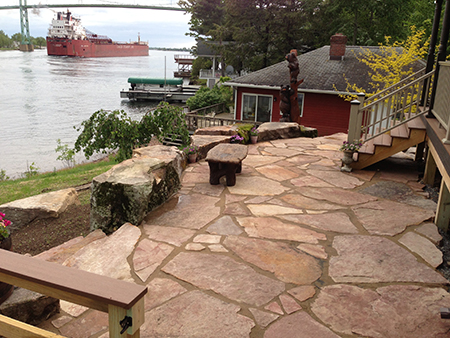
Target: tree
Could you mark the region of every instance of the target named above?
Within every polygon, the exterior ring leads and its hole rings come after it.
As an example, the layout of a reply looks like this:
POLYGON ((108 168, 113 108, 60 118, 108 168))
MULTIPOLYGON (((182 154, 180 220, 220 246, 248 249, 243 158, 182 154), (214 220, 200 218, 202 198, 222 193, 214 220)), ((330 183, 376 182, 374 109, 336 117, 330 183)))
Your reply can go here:
POLYGON ((12 40, 5 34, 3 30, 0 30, 0 48, 8 48, 12 47, 12 40))
MULTIPOLYGON (((376 53, 368 49, 363 48, 357 57, 359 61, 365 64, 370 68, 369 75, 371 79, 371 84, 372 88, 368 94, 374 94, 399 82, 404 78, 414 73, 413 66, 414 62, 424 58, 428 52, 428 43, 423 43, 425 33, 424 29, 418 31, 415 27, 411 27, 412 34, 403 41, 396 41, 392 43, 390 37, 385 37, 386 45, 380 45, 381 53, 376 53)), ((347 92, 362 92, 367 93, 364 89, 352 84, 347 81, 347 92)), ((346 99, 352 99, 356 97, 346 97, 346 99)))
POLYGON ((180 107, 172 106, 165 102, 161 102, 156 109, 146 113, 140 121, 133 120, 122 110, 107 111, 101 110, 94 113, 89 119, 82 122, 81 127, 75 129, 81 132, 75 143, 74 149, 76 152, 83 151, 87 160, 96 152, 106 153, 117 150, 116 161, 120 162, 131 157, 134 148, 148 144, 154 135, 161 141, 165 138, 181 138, 184 144, 189 144, 189 132, 186 125, 185 116, 180 107))
POLYGON ((37 47, 42 48, 42 46, 46 45, 46 39, 42 37, 38 37, 36 38, 32 38, 32 44, 35 46, 39 46, 37 47))
POLYGON ((231 80, 229 77, 222 77, 219 82, 219 84, 215 84, 213 88, 211 89, 207 87, 202 87, 198 90, 194 96, 189 98, 186 103, 190 110, 195 110, 201 108, 210 106, 216 104, 220 104, 222 103, 228 106, 232 105, 232 101, 233 91, 231 87, 221 85, 226 81, 231 80))

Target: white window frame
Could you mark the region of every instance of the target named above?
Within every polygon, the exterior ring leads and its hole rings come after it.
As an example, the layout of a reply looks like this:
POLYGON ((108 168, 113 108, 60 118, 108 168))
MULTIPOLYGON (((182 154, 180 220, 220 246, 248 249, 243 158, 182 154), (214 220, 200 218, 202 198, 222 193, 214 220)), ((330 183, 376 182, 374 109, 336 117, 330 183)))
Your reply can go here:
POLYGON ((245 95, 250 96, 255 96, 256 98, 255 117, 253 121, 255 122, 257 121, 258 101, 258 97, 266 97, 270 98, 270 114, 268 123, 272 121, 273 111, 273 95, 264 94, 248 93, 244 92, 242 93, 241 102, 241 120, 244 120, 244 97, 245 95))
POLYGON ((305 100, 305 93, 301 92, 298 92, 297 94, 297 98, 300 95, 302 95, 302 102, 301 107, 299 104, 300 113, 300 117, 303 117, 304 102, 305 100))

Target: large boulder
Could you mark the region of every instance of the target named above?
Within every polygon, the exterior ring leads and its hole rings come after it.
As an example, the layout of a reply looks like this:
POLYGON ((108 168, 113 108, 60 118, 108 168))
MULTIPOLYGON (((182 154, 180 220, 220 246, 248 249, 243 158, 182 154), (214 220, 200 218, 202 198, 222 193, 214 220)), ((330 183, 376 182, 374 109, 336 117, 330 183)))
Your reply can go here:
POLYGON ((14 201, 1 205, 0 206, 0 211, 6 214, 6 218, 11 221, 10 230, 13 231, 25 226, 36 219, 52 218, 56 218, 67 209, 68 206, 74 204, 79 204, 77 191, 73 188, 56 191, 42 194, 14 201))
POLYGON ((137 225, 141 223, 147 213, 163 203, 178 190, 180 183, 180 177, 184 160, 183 153, 175 147, 154 146, 147 149, 141 148, 135 151, 134 158, 125 161, 113 167, 108 171, 94 178, 91 187, 91 212, 90 219, 91 229, 101 229, 108 234, 116 230, 122 225, 127 222, 137 225))
POLYGON ((317 137, 317 130, 313 128, 308 128, 300 125, 294 122, 268 122, 264 123, 258 127, 258 140, 259 142, 279 139, 283 139, 303 137, 317 137))

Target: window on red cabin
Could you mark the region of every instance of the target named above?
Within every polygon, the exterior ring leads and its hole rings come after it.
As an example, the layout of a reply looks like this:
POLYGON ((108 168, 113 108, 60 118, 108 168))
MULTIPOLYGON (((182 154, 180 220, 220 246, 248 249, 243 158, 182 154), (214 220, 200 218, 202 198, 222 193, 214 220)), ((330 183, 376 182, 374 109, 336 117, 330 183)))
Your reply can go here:
POLYGON ((273 97, 268 95, 261 95, 244 93, 242 101, 242 116, 243 120, 262 122, 270 122, 272 113, 272 105, 273 97))

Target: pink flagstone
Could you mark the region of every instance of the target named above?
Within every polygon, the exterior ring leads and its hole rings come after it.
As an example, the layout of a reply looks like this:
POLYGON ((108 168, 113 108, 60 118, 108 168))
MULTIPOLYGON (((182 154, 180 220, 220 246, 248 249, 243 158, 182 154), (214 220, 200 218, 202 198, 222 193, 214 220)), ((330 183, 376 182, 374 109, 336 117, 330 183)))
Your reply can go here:
POLYGON ((289 245, 284 243, 264 240, 233 236, 230 236, 224 240, 224 246, 233 251, 244 260, 264 270, 272 272, 280 280, 287 283, 292 283, 301 285, 312 283, 322 276, 322 271, 321 267, 316 259, 306 254, 299 252, 294 248, 289 245))
POLYGON ((238 235, 240 234, 244 231, 234 223, 233 219, 229 216, 224 216, 220 218, 215 222, 208 227, 206 231, 209 233, 213 234, 224 235, 238 235))
POLYGON ((326 240, 326 235, 294 225, 282 222, 275 218, 267 217, 238 217, 237 220, 241 226, 245 229, 246 233, 251 237, 262 238, 288 240, 311 243, 318 243, 319 240, 326 240))
POLYGON ((404 231, 408 226, 418 224, 433 217, 435 212, 428 210, 426 210, 413 206, 392 201, 376 201, 357 206, 352 207, 352 209, 359 220, 369 233, 379 235, 386 235, 393 236, 404 231))
POLYGON ((227 204, 224 211, 223 212, 224 215, 251 215, 251 212, 246 208, 245 208, 238 203, 234 203, 230 204, 227 204))
POLYGON ((358 231, 350 219, 348 215, 342 212, 336 212, 332 213, 317 214, 297 215, 283 215, 279 217, 288 221, 306 225, 322 230, 327 231, 342 233, 358 233, 358 231))
POLYGON ((450 303, 450 295, 444 290, 440 288, 430 288, 413 285, 394 285, 378 288, 374 290, 361 288, 350 285, 333 285, 323 287, 311 308, 315 315, 334 330, 343 334, 367 337, 404 338, 428 338, 447 337, 450 330, 450 321, 440 319, 439 312, 440 307, 447 307, 450 303))
POLYGON ((425 236, 430 240, 436 245, 442 240, 442 236, 439 234, 437 226, 433 223, 429 222, 422 225, 415 230, 417 232, 425 236))
POLYGON ((262 327, 264 328, 278 318, 280 316, 275 314, 259 310, 255 308, 249 308, 250 311, 253 315, 257 324, 262 327))
POLYGON ((278 195, 283 193, 289 189, 289 188, 279 183, 279 182, 262 177, 254 176, 248 176, 241 180, 234 186, 229 186, 227 188, 231 194, 245 195, 268 196, 278 195))
POLYGON ((337 252, 337 256, 330 257, 329 270, 329 275, 335 282, 339 283, 343 282, 350 283, 377 283, 400 282, 409 282, 442 284, 446 284, 449 282, 438 273, 426 265, 418 262, 416 258, 409 252, 393 242, 383 237, 355 235, 347 235, 345 236, 336 236, 333 242, 333 247, 337 252))
POLYGON ((276 301, 272 302, 263 308, 277 314, 283 315, 284 313, 281 307, 276 301))
POLYGON ((339 171, 321 170, 307 170, 307 173, 316 177, 320 179, 337 187, 345 189, 352 189, 365 183, 358 179, 347 174, 343 173, 339 171))
POLYGON ((249 155, 242 161, 243 165, 244 165, 252 167, 259 167, 257 166, 267 165, 285 159, 285 157, 277 156, 271 156, 253 155, 249 155))
POLYGON ((328 256, 323 246, 318 245, 306 244, 300 244, 297 248, 313 256, 324 260, 327 259, 328 256))
POLYGON ((279 338, 284 337, 288 338, 291 337, 306 338, 310 337, 325 338, 339 338, 339 336, 334 333, 329 329, 316 321, 304 311, 299 311, 284 317, 271 324, 264 334, 264 338, 279 338))
POLYGON ((299 176, 298 174, 290 170, 284 168, 277 165, 268 165, 261 167, 257 168, 257 171, 265 176, 270 179, 272 179, 278 181, 282 181, 291 179, 295 178, 299 176))
POLYGON ((276 146, 277 147, 268 147, 264 148, 264 151, 269 154, 279 156, 292 157, 300 154, 301 152, 300 150, 296 150, 284 148, 276 146))
POLYGON ((442 252, 434 244, 424 237, 416 233, 408 232, 399 239, 399 242, 404 245, 413 252, 419 255, 429 264, 433 267, 436 268, 443 263, 442 252))
POLYGON ((89 337, 104 330, 108 328, 108 314, 103 312, 97 311, 90 311, 87 315, 79 318, 73 321, 68 325, 62 326, 60 329, 61 334, 66 337, 77 338, 84 338, 89 337))
POLYGON ((255 323, 248 317, 238 314, 240 307, 223 301, 199 291, 191 291, 173 299, 158 307, 146 312, 145 317, 145 322, 141 330, 141 337, 199 337, 207 338, 211 337, 218 338, 248 338, 255 323))
POLYGON ((216 197, 220 196, 225 188, 225 186, 221 185, 212 185, 208 182, 206 183, 200 183, 196 184, 192 190, 193 192, 207 195, 216 197))
POLYGON ((194 236, 193 242, 196 243, 197 243, 216 244, 220 242, 221 238, 221 236, 217 235, 204 234, 200 234, 195 237, 194 236))
POLYGON ((167 244, 155 242, 148 239, 144 239, 140 241, 135 250, 133 258, 133 264, 135 272, 144 283, 147 279, 156 269, 169 254, 173 251, 173 247, 167 244))
POLYGON ((302 309, 302 308, 293 298, 288 295, 284 294, 283 294, 279 296, 281 304, 282 304, 284 311, 288 314, 290 314, 297 311, 302 309))
POLYGON ((337 205, 314 199, 303 196, 299 194, 288 194, 281 197, 282 200, 290 204, 302 209, 325 210, 333 210, 342 209, 342 206, 337 205))
POLYGON ((144 224, 143 229, 144 233, 151 239, 168 243, 174 245, 178 247, 191 238, 195 234, 194 230, 173 227, 161 226, 150 225, 144 224))
POLYGON ((252 215, 257 216, 273 216, 289 214, 302 214, 303 212, 301 209, 277 205, 267 204, 248 204, 247 206, 250 210, 252 215))
POLYGON ((312 163, 317 162, 321 160, 321 157, 308 155, 300 154, 301 155, 296 155, 298 156, 288 158, 287 161, 288 161, 298 166, 299 166, 312 163))
POLYGON ((218 198, 199 194, 191 194, 189 195, 184 195, 173 198, 165 204, 147 215, 144 223, 151 225, 158 225, 178 227, 192 229, 200 229, 220 215, 220 207, 214 206, 219 200, 218 198), (203 212, 198 212, 200 210, 203 212))
POLYGON ((320 200, 325 200, 329 202, 344 206, 348 206, 366 203, 371 201, 375 201, 378 199, 372 196, 351 191, 349 191, 337 188, 321 188, 305 187, 301 189, 296 189, 299 193, 307 197, 320 200))
POLYGON ((154 278, 151 282, 147 284, 148 291, 145 297, 145 311, 152 309, 175 297, 188 291, 178 283, 170 279, 164 278, 154 278))
POLYGON ((299 286, 289 290, 287 292, 301 302, 305 301, 310 298, 314 296, 316 291, 314 286, 304 285, 306 286, 299 286))
POLYGON ((301 187, 332 187, 332 185, 323 181, 323 180, 313 176, 305 176, 291 180, 291 183, 296 186, 301 187))
POLYGON ((236 261, 228 256, 213 254, 189 252, 181 252, 161 269, 165 272, 205 290, 211 290, 224 296, 232 300, 258 306, 266 303, 284 291, 284 284, 274 279, 265 276, 257 272, 248 266, 236 261))

